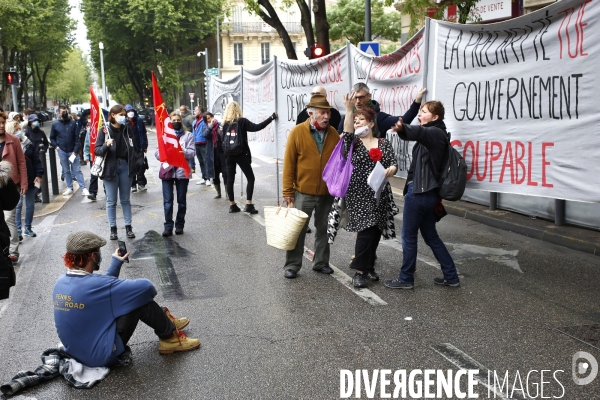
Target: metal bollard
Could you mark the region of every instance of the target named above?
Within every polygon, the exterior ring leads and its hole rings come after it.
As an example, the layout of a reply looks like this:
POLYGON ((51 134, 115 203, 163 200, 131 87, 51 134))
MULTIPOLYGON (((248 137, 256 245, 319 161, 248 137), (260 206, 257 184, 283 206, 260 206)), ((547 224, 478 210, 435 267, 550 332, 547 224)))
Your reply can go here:
POLYGON ((496 192, 490 192, 490 202, 489 209, 492 211, 497 210, 498 204, 498 193, 496 192))
POLYGON ((50 203, 49 193, 47 168, 46 151, 43 146, 40 146, 39 154, 40 160, 43 166, 44 172, 42 179, 41 190, 42 188, 42 203, 50 203))
POLYGON ((555 199, 555 225, 560 226, 566 225, 565 224, 565 217, 566 201, 564 200, 559 199, 555 199))
POLYGON ((52 187, 53 195, 58 195, 59 193, 58 182, 57 170, 56 159, 56 152, 54 147, 49 147, 50 168, 52 183, 52 187))

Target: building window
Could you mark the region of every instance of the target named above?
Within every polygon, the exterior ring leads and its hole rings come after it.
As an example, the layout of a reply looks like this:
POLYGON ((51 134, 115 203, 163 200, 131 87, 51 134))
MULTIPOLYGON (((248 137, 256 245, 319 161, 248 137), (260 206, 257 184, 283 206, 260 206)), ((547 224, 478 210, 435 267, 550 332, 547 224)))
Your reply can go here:
POLYGON ((234 43, 234 65, 243 65, 243 44, 241 43, 234 43))
POLYGON ((261 43, 261 63, 264 64, 268 63, 270 60, 270 43, 261 43))

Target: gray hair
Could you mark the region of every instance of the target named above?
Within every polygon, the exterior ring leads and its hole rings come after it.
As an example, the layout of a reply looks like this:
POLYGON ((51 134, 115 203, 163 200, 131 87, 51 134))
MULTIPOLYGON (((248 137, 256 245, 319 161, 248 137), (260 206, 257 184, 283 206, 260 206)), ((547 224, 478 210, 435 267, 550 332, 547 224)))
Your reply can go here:
POLYGON ((311 107, 307 108, 307 112, 310 116, 311 113, 314 114, 316 110, 314 107, 311 107))
POLYGON ((354 84, 352 88, 352 91, 358 92, 360 91, 364 91, 368 94, 370 94, 370 90, 368 86, 364 83, 361 82, 354 84))

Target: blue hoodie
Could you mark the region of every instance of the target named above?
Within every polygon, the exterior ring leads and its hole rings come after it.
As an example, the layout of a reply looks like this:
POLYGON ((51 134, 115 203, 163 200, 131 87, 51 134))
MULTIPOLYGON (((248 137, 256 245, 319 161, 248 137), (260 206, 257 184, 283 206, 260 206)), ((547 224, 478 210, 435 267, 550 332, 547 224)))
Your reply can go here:
POLYGON ((118 364, 117 356, 125 350, 124 345, 116 331, 116 319, 152 301, 157 292, 153 284, 148 279, 117 279, 123 262, 113 256, 109 267, 105 275, 98 274, 80 275, 66 273, 59 277, 53 290, 54 318, 57 332, 66 352, 83 364, 90 367, 102 367, 118 364))

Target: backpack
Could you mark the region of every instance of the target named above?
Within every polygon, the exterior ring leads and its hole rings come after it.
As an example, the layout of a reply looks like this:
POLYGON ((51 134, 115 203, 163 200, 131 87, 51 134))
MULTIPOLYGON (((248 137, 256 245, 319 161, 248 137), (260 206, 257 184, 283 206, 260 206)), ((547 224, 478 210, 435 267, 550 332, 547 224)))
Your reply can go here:
POLYGON ((442 199, 452 201, 460 200, 464 193, 467 179, 467 168, 465 160, 456 149, 451 146, 450 141, 450 133, 448 133, 447 140, 447 157, 438 180, 439 186, 439 195, 442 199))
POLYGON ((222 135, 222 148, 226 156, 227 155, 238 155, 242 153, 244 149, 244 145, 242 136, 238 133, 238 126, 237 119, 231 123, 228 122, 223 128, 222 135))

